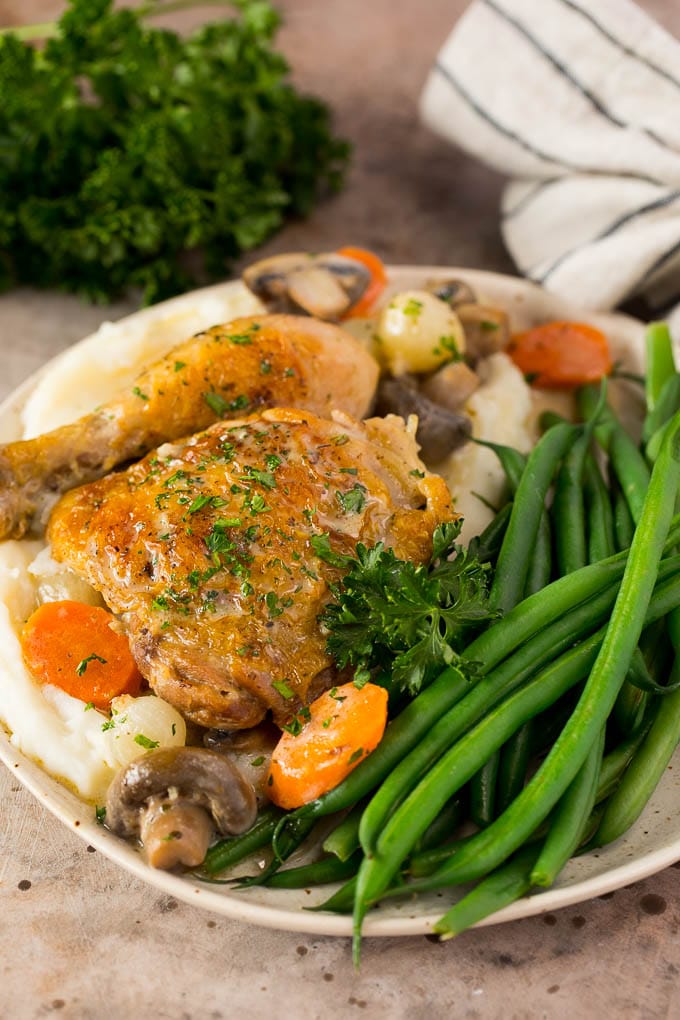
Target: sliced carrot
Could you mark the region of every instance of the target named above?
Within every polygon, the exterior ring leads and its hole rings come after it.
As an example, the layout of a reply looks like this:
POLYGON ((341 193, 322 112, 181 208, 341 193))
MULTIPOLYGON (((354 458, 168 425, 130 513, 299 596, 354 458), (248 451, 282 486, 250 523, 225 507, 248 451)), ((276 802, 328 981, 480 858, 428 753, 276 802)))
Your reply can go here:
POLYGON ((570 388, 596 381, 611 372, 612 361, 606 336, 599 330, 585 323, 562 321, 555 321, 538 326, 513 336, 506 352, 533 385, 543 388, 570 388))
POLYGON ((385 730, 387 718, 387 691, 371 682, 360 688, 351 682, 323 694, 295 717, 296 725, 290 727, 290 732, 284 732, 273 752, 267 789, 268 796, 277 805, 286 809, 293 809, 311 801, 339 784, 379 743, 385 730))
POLYGON ((130 650, 128 639, 111 628, 112 615, 104 609, 72 601, 58 601, 44 604, 31 615, 22 631, 21 642, 24 658, 29 670, 40 683, 55 685, 70 695, 103 710, 108 709, 113 698, 123 694, 138 695, 142 682, 142 678, 130 650))
POLYGON ((338 250, 338 254, 342 255, 360 262, 367 267, 371 275, 371 279, 365 292, 361 298, 346 314, 344 318, 358 317, 368 315, 373 305, 384 289, 387 283, 387 276, 384 264, 378 256, 366 249, 354 247, 344 247, 338 250))

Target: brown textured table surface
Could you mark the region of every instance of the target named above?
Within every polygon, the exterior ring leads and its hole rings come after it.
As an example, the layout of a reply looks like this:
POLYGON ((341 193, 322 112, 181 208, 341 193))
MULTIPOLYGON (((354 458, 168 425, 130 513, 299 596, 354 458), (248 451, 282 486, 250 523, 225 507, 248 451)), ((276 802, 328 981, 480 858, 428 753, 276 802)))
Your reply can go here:
MULTIPOLYGON (((672 868, 628 889, 553 914, 468 933, 443 946, 422 938, 366 940, 361 974, 353 972, 348 941, 262 930, 232 922, 175 901, 134 880, 65 830, 0 766, 0 1017, 10 1020, 55 1015, 72 1018, 226 1018, 237 1014, 260 1020, 280 1010, 289 1018, 382 1018, 415 1020, 450 1017, 680 1018, 677 871, 672 868)), ((286 0, 279 4, 288 21, 279 38, 301 86, 328 99, 337 111, 337 127, 355 143, 353 168, 346 192, 276 238, 266 250, 331 248, 341 243, 364 243, 392 262, 455 263, 504 270, 511 268, 497 231, 497 203, 501 179, 433 137, 416 123, 416 101, 433 55, 465 4, 464 0, 286 0)), ((3 358, 0 398, 49 358, 97 326, 132 309, 125 301, 109 309, 86 307, 74 299, 25 291, 0 298, 0 342, 3 358)), ((47 20, 63 6, 49 0, 0 0, 0 24, 47 20)), ((671 30, 680 31, 679 0, 647 0, 643 5, 671 30)), ((178 26, 203 17, 208 9, 169 19, 178 26)))

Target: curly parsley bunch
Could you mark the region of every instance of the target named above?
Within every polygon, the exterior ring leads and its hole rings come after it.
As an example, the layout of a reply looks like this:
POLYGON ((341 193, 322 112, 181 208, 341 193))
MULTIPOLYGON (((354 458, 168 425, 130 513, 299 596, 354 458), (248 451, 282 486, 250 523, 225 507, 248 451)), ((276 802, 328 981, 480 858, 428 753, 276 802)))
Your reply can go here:
POLYGON ((459 661, 458 653, 475 632, 489 623, 495 616, 488 603, 488 566, 456 544, 462 522, 442 524, 434 531, 432 556, 428 563, 418 564, 398 558, 381 543, 368 548, 359 543, 355 558, 335 555, 317 539, 314 547, 321 558, 347 571, 339 584, 332 590, 334 598, 323 611, 319 619, 328 633, 327 649, 341 668, 353 665, 357 680, 367 679, 375 671, 388 670, 397 688, 414 695, 447 665, 459 661))
POLYGON ((287 216, 306 214, 323 191, 339 187, 349 147, 332 135, 329 111, 319 100, 299 95, 287 81, 288 64, 271 46, 280 19, 267 0, 238 0, 239 15, 202 28, 186 38, 145 24, 142 17, 160 10, 153 2, 138 10, 112 10, 112 0, 72 0, 43 51, 32 48, 15 33, 0 35, 0 288, 23 283, 75 291, 97 301, 109 300, 129 286, 142 287, 146 304, 191 286, 197 280, 185 257, 187 252, 202 251, 205 277, 221 276, 232 259, 259 244, 281 226, 287 216))

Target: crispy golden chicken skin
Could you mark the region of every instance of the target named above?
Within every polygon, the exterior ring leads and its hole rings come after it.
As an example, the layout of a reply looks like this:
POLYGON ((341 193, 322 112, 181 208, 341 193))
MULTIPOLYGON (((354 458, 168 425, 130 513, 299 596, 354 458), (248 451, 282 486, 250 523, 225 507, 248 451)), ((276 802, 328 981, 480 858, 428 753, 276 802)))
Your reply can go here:
POLYGON ((238 421, 218 423, 196 436, 163 446, 132 467, 67 493, 54 509, 48 529, 54 557, 86 577, 122 621, 141 671, 156 692, 201 726, 231 729, 255 726, 270 708, 278 723, 332 682, 332 664, 316 617, 329 597, 329 586, 342 572, 322 558, 325 545, 335 552, 353 553, 358 540, 370 545, 381 539, 400 556, 423 561, 431 552, 433 528, 454 516, 446 482, 425 472, 413 437, 400 418, 372 419, 363 424, 339 413, 331 421, 299 410, 271 409, 238 421))
POLYGON ((378 364, 355 339, 334 325, 307 317, 287 315, 266 315, 240 319, 196 335, 142 373, 133 387, 78 421, 37 438, 0 446, 0 538, 19 537, 43 525, 58 495, 76 486, 103 476, 119 464, 139 458, 162 442, 194 433, 220 419, 232 419, 268 406, 298 406, 325 417, 337 408, 360 418, 369 411, 378 377, 378 364))

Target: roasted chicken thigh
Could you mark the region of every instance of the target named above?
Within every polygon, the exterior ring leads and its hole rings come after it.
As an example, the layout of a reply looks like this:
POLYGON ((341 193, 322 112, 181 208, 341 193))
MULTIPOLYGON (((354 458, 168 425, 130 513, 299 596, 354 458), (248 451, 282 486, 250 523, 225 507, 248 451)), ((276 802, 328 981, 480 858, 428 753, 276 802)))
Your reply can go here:
POLYGON ((359 422, 338 412, 329 420, 300 410, 271 409, 234 421, 216 423, 200 434, 165 445, 127 469, 71 491, 58 502, 48 526, 53 556, 86 578, 103 596, 124 627, 140 669, 153 689, 190 719, 208 728, 235 729, 255 726, 270 709, 279 724, 334 678, 317 618, 342 570, 333 565, 332 553, 353 553, 357 542, 384 542, 400 556, 423 561, 430 553, 434 528, 453 516, 446 482, 423 469, 412 432, 398 416, 359 422))
POLYGON ((58 495, 80 484, 102 477, 118 465, 140 457, 161 443, 194 433, 217 420, 235 418, 264 407, 297 406, 327 417, 335 407, 360 418, 369 411, 378 376, 377 363, 354 338, 336 326, 307 317, 287 315, 267 315, 239 319, 196 335, 142 373, 134 387, 74 423, 37 438, 0 446, 0 538, 20 537, 31 529, 41 528, 58 495))

